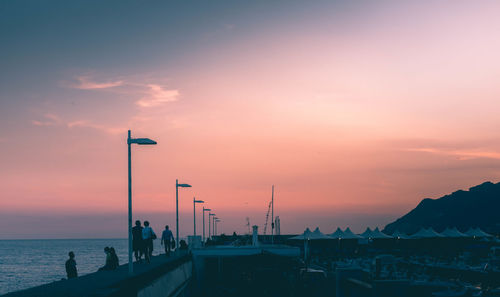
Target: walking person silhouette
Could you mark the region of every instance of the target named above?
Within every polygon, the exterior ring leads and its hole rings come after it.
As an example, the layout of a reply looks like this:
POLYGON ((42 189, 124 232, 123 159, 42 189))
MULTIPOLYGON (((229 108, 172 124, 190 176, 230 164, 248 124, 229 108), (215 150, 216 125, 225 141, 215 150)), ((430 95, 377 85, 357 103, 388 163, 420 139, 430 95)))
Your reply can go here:
POLYGON ((149 221, 144 221, 144 227, 142 231, 142 237, 144 241, 144 252, 147 263, 150 263, 150 260, 152 256, 153 248, 153 240, 156 239, 156 235, 153 230, 149 225, 149 221))
POLYGON ((169 256, 171 251, 171 241, 173 241, 173 235, 167 224, 165 227, 165 229, 162 233, 161 244, 164 245, 166 256, 169 256))
POLYGON ((136 261, 142 261, 142 256, 144 252, 144 241, 142 235, 143 228, 141 224, 140 220, 136 220, 135 225, 132 229, 133 241, 133 249, 136 261))

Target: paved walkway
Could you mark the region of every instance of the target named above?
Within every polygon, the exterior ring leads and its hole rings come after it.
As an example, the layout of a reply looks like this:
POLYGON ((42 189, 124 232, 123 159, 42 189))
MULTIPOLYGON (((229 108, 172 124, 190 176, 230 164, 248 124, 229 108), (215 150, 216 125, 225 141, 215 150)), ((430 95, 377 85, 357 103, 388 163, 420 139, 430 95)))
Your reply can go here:
POLYGON ((134 276, 129 277, 128 272, 128 264, 121 265, 116 270, 110 271, 100 271, 82 276, 75 279, 57 281, 47 284, 28 289, 2 295, 2 297, 64 297, 105 296, 109 295, 122 285, 126 285, 135 282, 147 282, 153 274, 165 271, 170 267, 169 263, 185 258, 187 253, 179 254, 172 253, 169 258, 164 254, 152 257, 151 263, 134 263, 134 276))

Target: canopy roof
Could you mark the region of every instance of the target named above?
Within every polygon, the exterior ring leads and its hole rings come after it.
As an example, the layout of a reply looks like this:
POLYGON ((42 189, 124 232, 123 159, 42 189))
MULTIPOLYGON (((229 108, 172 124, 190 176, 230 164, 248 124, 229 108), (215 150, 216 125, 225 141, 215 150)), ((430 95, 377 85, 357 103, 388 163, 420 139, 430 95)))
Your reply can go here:
POLYGON ((331 237, 322 233, 319 229, 319 227, 317 227, 312 233, 311 240, 328 239, 332 239, 331 237))
POLYGON ((334 238, 335 239, 340 239, 344 238, 344 232, 339 228, 337 228, 335 232, 330 235, 330 237, 334 238))
POLYGON ((319 227, 317 227, 312 233, 309 228, 306 229, 303 234, 293 237, 289 238, 289 240, 313 240, 328 239, 332 239, 331 237, 322 233, 319 229, 319 227))
POLYGON ((372 236, 370 236, 372 232, 372 231, 368 226, 365 231, 359 235, 365 238, 369 238, 372 236))
POLYGON ((471 237, 493 237, 493 235, 486 233, 479 228, 470 228, 465 234, 471 237))
POLYGON ((312 233, 309 228, 305 228, 307 229, 303 232, 303 234, 293 237, 289 238, 289 240, 303 240, 310 239, 312 235, 312 233))
POLYGON ((457 238, 468 237, 467 235, 462 233, 455 227, 451 228, 447 228, 442 232, 440 234, 445 237, 453 238, 457 238))
POLYGON ((411 237, 404 233, 403 233, 398 230, 397 230, 391 235, 395 238, 400 239, 408 239, 411 237))
POLYGON ((374 231, 371 232, 371 237, 369 238, 376 239, 388 239, 393 237, 391 236, 390 236, 380 231, 378 227, 376 227, 374 231))
POLYGON ((348 226, 344 232, 343 231, 344 235, 343 239, 361 239, 364 237, 355 234, 351 231, 349 227, 348 226))
POLYGON ((438 238, 443 237, 443 236, 439 234, 432 229, 432 227, 431 227, 427 229, 423 228, 421 228, 417 233, 413 234, 410 238, 416 239, 425 238, 438 238))

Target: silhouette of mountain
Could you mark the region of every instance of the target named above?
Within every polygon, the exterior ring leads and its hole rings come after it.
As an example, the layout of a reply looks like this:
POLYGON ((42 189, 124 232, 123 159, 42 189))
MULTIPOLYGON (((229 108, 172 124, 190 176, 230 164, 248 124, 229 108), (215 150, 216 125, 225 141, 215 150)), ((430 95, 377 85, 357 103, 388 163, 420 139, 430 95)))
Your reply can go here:
POLYGON ((483 184, 470 188, 469 191, 459 190, 453 193, 437 199, 426 198, 421 201, 418 206, 404 216, 389 224, 384 228, 384 232, 391 234, 397 230, 410 234, 414 233, 422 227, 426 228, 431 227, 440 232, 447 227, 456 227, 461 231, 465 231, 472 227, 479 227, 485 231, 492 233, 498 233, 500 230, 500 183, 485 182, 483 184))

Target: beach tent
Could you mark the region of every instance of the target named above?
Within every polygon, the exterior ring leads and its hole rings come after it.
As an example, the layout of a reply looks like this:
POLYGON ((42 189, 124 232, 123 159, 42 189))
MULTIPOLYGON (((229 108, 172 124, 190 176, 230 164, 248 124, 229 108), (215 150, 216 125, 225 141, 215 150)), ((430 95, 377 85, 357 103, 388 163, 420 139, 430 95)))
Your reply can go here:
POLYGON ((368 226, 365 231, 359 235, 367 239, 371 238, 371 236, 370 236, 372 232, 372 231, 368 226))
POLYGON ((409 237, 412 239, 427 238, 428 234, 427 235, 427 231, 426 229, 422 227, 421 229, 409 237))
POLYGON ((444 237, 451 238, 459 238, 468 237, 468 236, 462 233, 455 227, 451 228, 446 228, 443 232, 439 233, 444 237))
POLYGON ((318 226, 312 233, 308 227, 303 234, 293 237, 289 238, 289 240, 299 240, 304 242, 304 259, 306 262, 311 254, 318 254, 318 247, 321 251, 321 246, 324 246, 325 242, 324 240, 332 240, 332 238, 322 233, 319 229, 318 226))
POLYGON ((476 227, 476 230, 479 235, 479 237, 494 237, 494 236, 485 232, 478 227, 477 229, 476 227))
POLYGON ((337 228, 337 230, 329 236, 335 239, 340 239, 344 238, 344 232, 339 228, 337 228))
POLYGON ((431 227, 430 226, 427 230, 428 232, 431 236, 431 238, 437 238, 444 237, 442 236, 431 227))
POLYGON ((438 238, 443 237, 443 236, 439 234, 432 229, 432 227, 431 227, 427 229, 423 228, 421 228, 417 233, 413 234, 410 238, 414 239, 433 238, 438 238))
POLYGON ((322 233, 319 229, 319 227, 318 227, 312 232, 310 240, 316 240, 329 239, 329 240, 333 239, 333 238, 322 233))
POLYGON ((313 232, 311 232, 309 228, 305 228, 307 229, 303 232, 303 234, 293 237, 289 238, 289 240, 302 240, 311 239, 313 232))
POLYGON ((478 238, 487 237, 492 237, 494 236, 487 233, 486 233, 479 228, 470 228, 470 229, 464 233, 470 237, 480 237, 478 238))
POLYGON ((392 234, 392 238, 393 237, 397 239, 408 239, 410 238, 407 234, 403 233, 398 230, 397 230, 392 234))
POLYGON ((392 237, 380 231, 378 227, 376 227, 375 230, 372 231, 371 236, 372 239, 387 239, 392 238, 392 237))
POLYGON ((355 234, 351 231, 349 227, 347 227, 345 231, 342 233, 344 233, 344 237, 341 239, 361 239, 364 237, 355 234))
POLYGON ((304 241, 304 258, 305 262, 308 258, 309 250, 309 245, 308 243, 311 238, 313 234, 313 232, 311 232, 309 228, 305 228, 307 229, 303 232, 303 234, 293 237, 289 238, 289 240, 300 240, 304 241))

